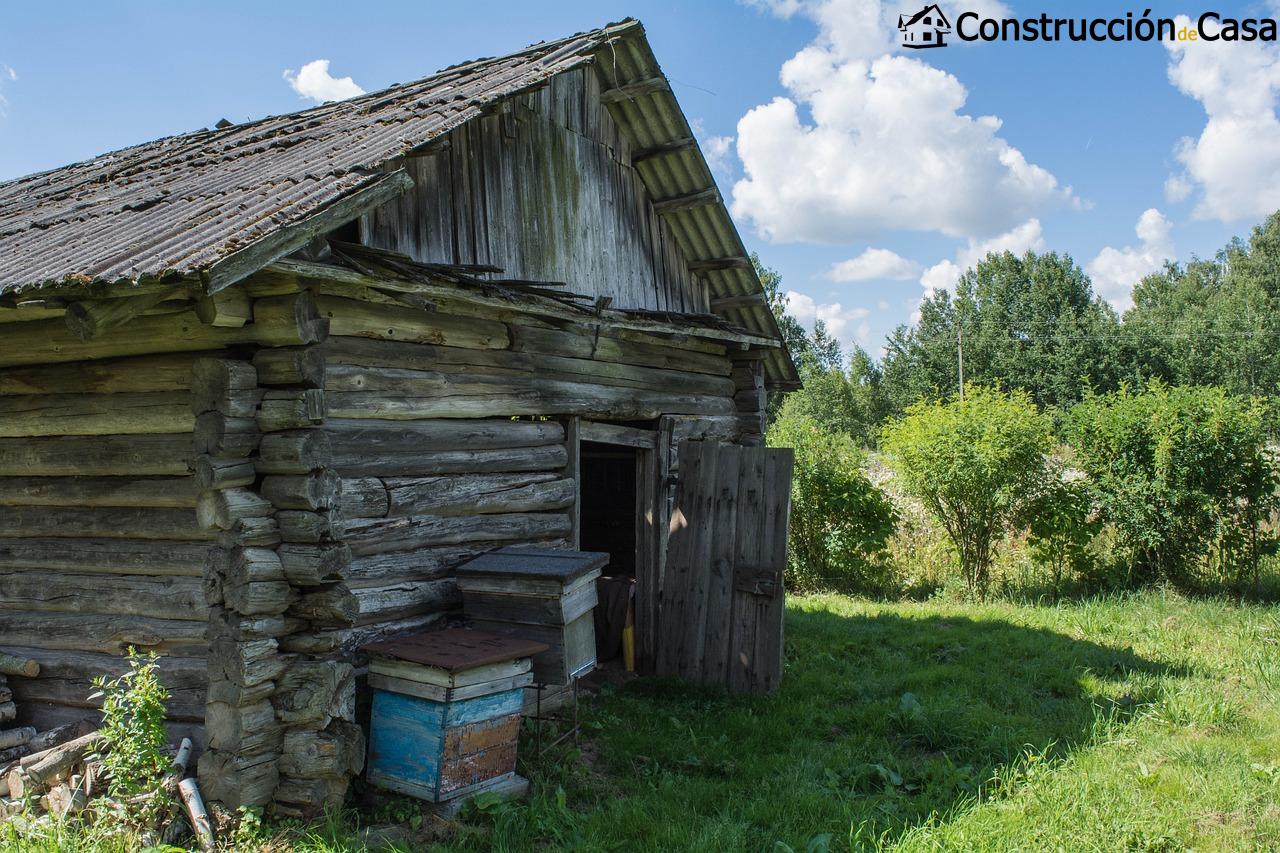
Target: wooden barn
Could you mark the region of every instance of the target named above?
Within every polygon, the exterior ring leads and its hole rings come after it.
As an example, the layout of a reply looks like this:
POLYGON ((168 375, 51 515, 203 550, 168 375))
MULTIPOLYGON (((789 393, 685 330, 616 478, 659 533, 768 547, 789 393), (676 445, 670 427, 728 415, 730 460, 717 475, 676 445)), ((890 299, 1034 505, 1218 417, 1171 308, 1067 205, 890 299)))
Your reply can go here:
POLYGON ((39 677, 8 679, 20 720, 41 727, 92 714, 91 678, 120 671, 127 646, 159 652, 173 726, 196 736, 204 796, 231 805, 272 803, 288 814, 340 799, 363 765, 364 739, 356 711, 362 645, 448 622, 460 601, 452 570, 475 555, 509 544, 610 552, 612 573, 634 577, 638 669, 751 690, 770 689, 781 675, 781 581, 789 507, 790 453, 761 447, 766 390, 794 388, 798 379, 735 226, 638 21, 628 21, 505 56, 462 64, 416 82, 303 111, 159 140, 0 185, 0 652, 40 661, 39 677))

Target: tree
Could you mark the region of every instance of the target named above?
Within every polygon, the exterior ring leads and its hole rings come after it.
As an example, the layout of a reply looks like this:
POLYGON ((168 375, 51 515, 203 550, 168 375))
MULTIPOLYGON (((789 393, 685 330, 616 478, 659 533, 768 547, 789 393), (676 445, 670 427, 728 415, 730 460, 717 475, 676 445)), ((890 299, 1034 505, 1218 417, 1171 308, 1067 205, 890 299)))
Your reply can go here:
POLYGON ((1261 402, 1231 396, 1219 387, 1170 387, 1155 379, 1146 388, 1135 392, 1125 388, 1104 396, 1090 397, 1071 412, 1070 431, 1079 466, 1087 473, 1091 494, 1103 520, 1114 524, 1125 553, 1129 584, 1167 580, 1191 588, 1204 585, 1200 573, 1217 549, 1220 580, 1239 586, 1257 574, 1259 557, 1272 547, 1261 526, 1277 506, 1277 475, 1265 443, 1261 402))
POLYGON ((847 593, 882 594, 893 590, 892 569, 885 557, 885 549, 897 522, 891 501, 861 471, 862 453, 848 435, 826 429, 802 409, 803 398, 792 394, 784 404, 767 437, 770 446, 793 447, 795 452, 788 559, 789 587, 801 590, 835 589, 847 593))
POLYGON ((950 394, 958 384, 958 337, 963 332, 964 370, 966 381, 1026 390, 1040 407, 1065 407, 1081 399, 1086 388, 1111 389, 1133 372, 1123 347, 1118 318, 1110 306, 1093 294, 1091 281, 1067 255, 1027 253, 1020 258, 1008 252, 989 255, 959 278, 954 295, 942 290, 924 300, 916 327, 901 327, 892 334, 887 345, 884 372, 887 394, 897 412, 914 401, 950 394))
POLYGON ((990 387, 967 384, 962 400, 917 402, 908 408, 903 418, 888 422, 881 436, 881 448, 908 493, 919 499, 944 527, 959 553, 962 571, 969 591, 984 595, 989 582, 991 546, 1045 484, 1046 454, 1052 443, 1051 419, 1039 412, 1028 393, 1020 390, 1006 392, 990 387))

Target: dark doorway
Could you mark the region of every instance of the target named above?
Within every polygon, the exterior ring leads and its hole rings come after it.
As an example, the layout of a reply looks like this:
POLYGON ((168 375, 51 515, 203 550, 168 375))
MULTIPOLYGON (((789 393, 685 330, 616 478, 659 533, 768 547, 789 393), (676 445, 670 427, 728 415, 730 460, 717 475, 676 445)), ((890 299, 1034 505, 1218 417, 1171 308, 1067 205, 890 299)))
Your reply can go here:
POLYGON ((582 550, 608 552, 611 558, 607 573, 614 576, 636 576, 637 468, 637 448, 583 441, 580 446, 581 491, 580 496, 580 538, 582 550))

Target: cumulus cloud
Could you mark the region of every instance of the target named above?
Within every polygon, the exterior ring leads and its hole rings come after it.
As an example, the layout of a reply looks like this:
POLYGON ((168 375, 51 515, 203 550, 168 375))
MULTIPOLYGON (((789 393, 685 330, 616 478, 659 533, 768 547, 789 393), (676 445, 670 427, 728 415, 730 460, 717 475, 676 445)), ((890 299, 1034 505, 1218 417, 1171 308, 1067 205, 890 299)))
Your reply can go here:
POLYGON ((330 60, 326 59, 317 59, 305 64, 296 72, 291 69, 284 70, 283 77, 300 96, 319 103, 342 100, 364 94, 365 90, 358 85, 350 76, 338 78, 333 77, 329 71, 330 60))
POLYGON ((1122 312, 1132 306, 1132 288, 1146 275, 1159 271, 1176 254, 1171 234, 1172 223, 1158 210, 1153 208, 1145 211, 1139 219, 1135 230, 1140 244, 1119 249, 1107 246, 1085 267, 1091 278, 1096 292, 1122 312))
POLYGON ((957 78, 919 59, 895 54, 897 7, 870 0, 815 0, 779 10, 804 13, 819 24, 819 37, 782 65, 781 80, 788 94, 751 110, 738 123, 737 151, 746 175, 733 189, 733 213, 752 223, 763 237, 775 241, 847 242, 895 229, 942 232, 951 236, 985 238, 1003 232, 1045 210, 1078 203, 1071 191, 1000 136, 1001 120, 993 116, 971 116, 962 112, 969 94, 957 78))
POLYGON ((822 320, 829 334, 838 340, 846 341, 852 339, 850 330, 857 325, 859 336, 869 335, 869 325, 858 323, 870 315, 869 309, 859 307, 846 307, 840 303, 819 303, 808 295, 795 291, 788 290, 785 295, 787 300, 787 311, 806 328, 813 329, 816 320, 822 320))
POLYGON ((943 289, 952 289, 962 274, 982 260, 989 254, 1008 252, 1019 255, 1029 251, 1043 251, 1046 247, 1040 221, 1033 218, 1006 232, 987 240, 971 240, 955 254, 954 259, 944 259, 925 270, 920 280, 927 296, 943 289))
POLYGON ((734 141, 734 136, 716 135, 708 133, 703 122, 700 118, 695 118, 690 121, 691 128, 705 159, 713 172, 723 175, 729 174, 732 169, 732 164, 734 141))
POLYGON ((922 267, 916 262, 903 257, 890 250, 875 248, 868 248, 859 256, 834 264, 824 276, 830 280, 840 282, 852 282, 874 280, 910 280, 920 275, 922 267))
MULTIPOLYGON (((1194 215, 1198 219, 1215 219, 1227 222, 1264 217, 1280 207, 1280 119, 1276 118, 1280 90, 1280 49, 1263 42, 1166 41, 1170 59, 1167 76, 1178 90, 1200 102, 1208 119, 1198 138, 1182 138, 1174 152, 1182 170, 1166 183, 1166 198, 1172 202, 1182 201, 1198 191, 1194 215)), ((1194 24, 1184 16, 1177 17, 1178 28, 1194 24)))

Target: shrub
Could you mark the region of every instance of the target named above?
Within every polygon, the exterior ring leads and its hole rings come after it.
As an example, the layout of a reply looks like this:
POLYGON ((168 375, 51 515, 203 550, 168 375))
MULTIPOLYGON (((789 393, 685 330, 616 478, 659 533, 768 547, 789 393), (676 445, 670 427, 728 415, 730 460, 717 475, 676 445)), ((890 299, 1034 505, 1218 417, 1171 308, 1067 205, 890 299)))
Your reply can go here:
POLYGON ((1265 447, 1264 412, 1259 402, 1235 398, 1215 387, 1169 387, 1155 381, 1136 393, 1126 388, 1104 396, 1090 396, 1072 411, 1070 427, 1080 466, 1088 473, 1090 492, 1104 520, 1114 524, 1132 584, 1166 580, 1192 589, 1205 583, 1196 570, 1213 568, 1217 580, 1239 588, 1256 579, 1261 556, 1274 549, 1274 540, 1263 532, 1262 524, 1277 505, 1275 468, 1265 447))
POLYGON ((907 493, 919 499, 944 526, 958 553, 967 590, 985 595, 989 583, 993 544, 1043 484, 1045 477, 1045 454, 1051 443, 1051 421, 1039 412, 1025 391, 1006 392, 981 386, 969 386, 963 400, 918 403, 908 408, 902 418, 886 424, 881 437, 881 447, 907 493))
POLYGON ((114 680, 99 676, 93 681, 102 699, 102 725, 103 747, 100 757, 107 776, 110 796, 119 803, 138 803, 139 809, 125 809, 142 824, 150 823, 159 813, 170 805, 164 790, 164 777, 171 763, 167 753, 168 739, 164 726, 166 701, 169 695, 157 676, 157 654, 142 655, 130 648, 127 659, 129 670, 114 680))
POLYGON ((1061 471, 1049 477, 1047 484, 1025 507, 1023 518, 1031 553, 1036 562, 1049 571, 1054 600, 1061 596, 1064 579, 1069 575, 1077 577, 1086 574, 1090 560, 1089 547, 1101 524, 1092 514, 1089 491, 1086 483, 1081 479, 1065 480, 1061 471))
POLYGON ((861 472, 862 454, 847 434, 826 431, 789 398, 768 432, 769 446, 794 448, 796 458, 792 487, 792 509, 789 542, 788 586, 799 591, 834 590, 851 593, 882 593, 894 586, 891 568, 885 557, 885 546, 894 530, 896 519, 892 503, 861 472))

